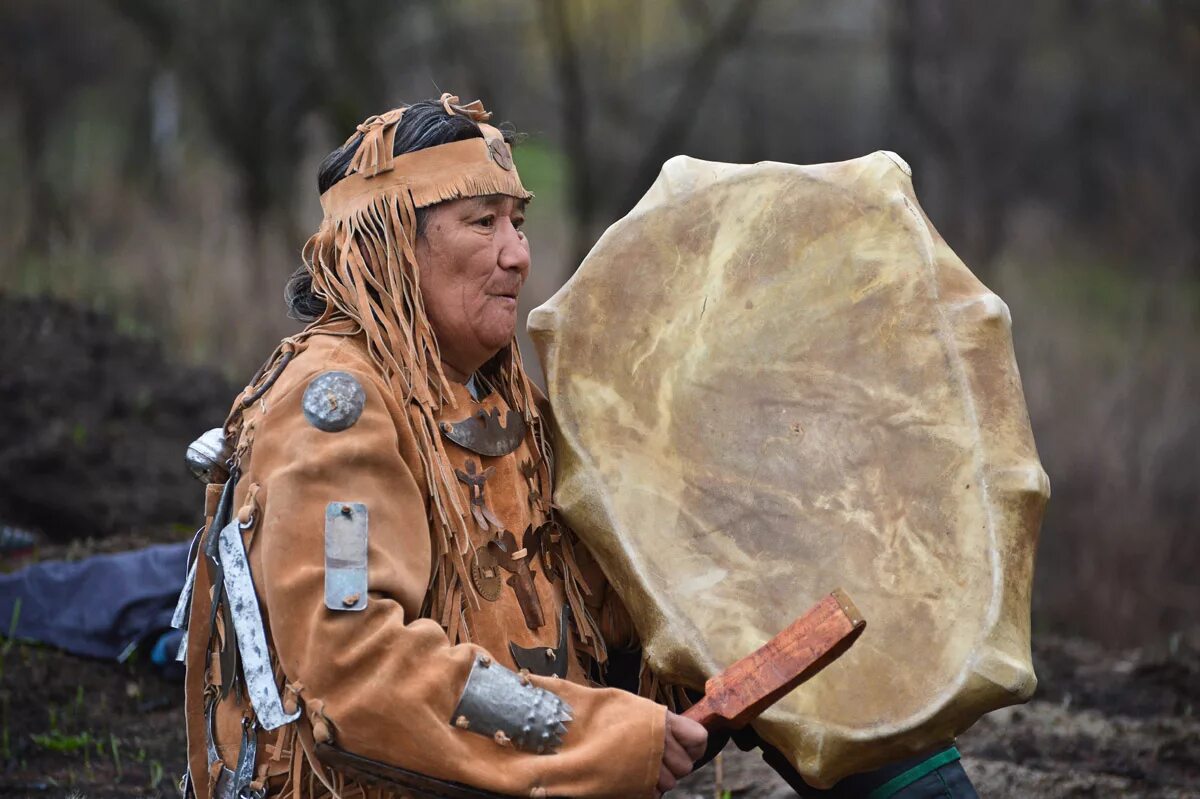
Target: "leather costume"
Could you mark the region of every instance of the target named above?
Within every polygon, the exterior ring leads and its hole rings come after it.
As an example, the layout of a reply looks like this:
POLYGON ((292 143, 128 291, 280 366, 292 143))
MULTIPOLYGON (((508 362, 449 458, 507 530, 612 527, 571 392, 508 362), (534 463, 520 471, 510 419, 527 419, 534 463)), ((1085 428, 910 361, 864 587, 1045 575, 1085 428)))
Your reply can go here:
POLYGON ((421 297, 415 254, 416 209, 461 197, 502 194, 528 200, 507 145, 480 105, 443 95, 443 108, 476 121, 482 136, 393 157, 393 143, 404 107, 364 121, 348 173, 321 196, 326 218, 304 249, 314 292, 326 302, 326 311, 300 334, 284 340, 234 405, 220 438, 229 448, 230 482, 208 485, 205 526, 176 618, 186 618, 186 706, 190 790, 199 798, 235 796, 396 796, 320 762, 327 747, 430 777, 514 796, 646 797, 654 794, 664 747, 665 708, 637 695, 589 683, 588 672, 606 662, 606 639, 629 645, 631 627, 571 532, 557 525, 552 505, 552 458, 537 401, 514 341, 479 371, 469 387, 447 381, 421 297))
MULTIPOLYGON (((399 404, 364 352, 361 337, 317 334, 308 338, 272 387, 243 413, 241 474, 232 504, 246 523, 243 535, 286 709, 301 708, 300 719, 273 732, 257 731, 255 783, 270 795, 311 796, 326 791, 304 751, 317 742, 332 741, 343 749, 436 777, 521 796, 635 797, 652 795, 661 758, 665 708, 619 689, 591 687, 579 662, 581 643, 574 633, 567 636, 566 678, 530 676, 531 681, 563 698, 574 711, 560 750, 549 756, 519 751, 452 725, 452 715, 475 656, 483 651, 504 667, 517 670, 510 644, 541 651, 558 648, 562 610, 569 606, 562 571, 575 569, 567 535, 561 560, 554 546, 527 556, 544 623, 532 630, 515 589, 504 581, 496 599, 465 607, 460 621, 473 643, 452 646, 441 624, 421 614, 437 559, 428 521, 427 476, 399 404), (369 595, 363 612, 332 611, 324 603, 326 505, 362 502, 369 510, 369 595), (348 429, 322 432, 305 417, 300 404, 307 385, 330 370, 348 374, 365 389, 361 415, 348 429)), ((544 517, 521 466, 534 460, 527 440, 510 453, 489 458, 451 442, 446 449, 456 470, 488 474, 482 488, 488 514, 507 531, 537 529, 544 517)), ((187 704, 190 772, 197 796, 207 796, 207 702, 223 683, 219 660, 197 632, 209 611, 207 564, 199 557, 188 648, 187 704)), ((213 735, 218 761, 232 770, 239 757, 244 720, 254 717, 248 703, 233 692, 214 704, 213 735)), ((454 423, 491 409, 508 410, 498 391, 475 401, 465 385, 453 385, 458 407, 444 412, 438 422, 454 423)), ((375 795, 341 774, 323 774, 341 796, 375 795)), ((476 528, 471 545, 486 546, 496 531, 476 528)), ((601 619, 621 612, 594 603, 601 619)), ((470 502, 472 486, 461 482, 464 501, 470 502)), ((210 519, 217 492, 209 489, 210 519)), ((607 595, 599 583, 592 596, 607 595)))

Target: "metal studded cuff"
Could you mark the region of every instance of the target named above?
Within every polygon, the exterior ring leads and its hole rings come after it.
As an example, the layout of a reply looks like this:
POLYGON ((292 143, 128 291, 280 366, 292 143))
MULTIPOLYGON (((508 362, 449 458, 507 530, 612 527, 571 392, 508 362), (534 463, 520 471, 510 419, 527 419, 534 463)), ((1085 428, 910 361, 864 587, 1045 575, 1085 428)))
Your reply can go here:
POLYGON ((540 754, 551 754, 561 745, 566 726, 572 719, 570 706, 554 693, 532 685, 527 678, 493 662, 490 658, 480 655, 476 659, 451 720, 452 726, 492 738, 500 745, 540 754))

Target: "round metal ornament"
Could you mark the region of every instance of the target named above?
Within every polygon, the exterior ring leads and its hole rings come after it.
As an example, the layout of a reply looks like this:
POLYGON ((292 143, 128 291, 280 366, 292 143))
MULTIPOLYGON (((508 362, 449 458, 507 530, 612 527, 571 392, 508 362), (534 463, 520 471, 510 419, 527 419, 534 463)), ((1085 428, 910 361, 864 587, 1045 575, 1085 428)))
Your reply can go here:
POLYGON ((488 147, 489 153, 493 161, 504 170, 509 171, 513 170, 513 159, 505 142, 501 139, 492 139, 488 141, 488 147))
POLYGON ((361 415, 366 399, 365 392, 358 380, 348 373, 339 371, 328 371, 319 375, 310 382, 303 395, 302 407, 305 417, 314 427, 327 432, 338 432, 353 426, 361 415))

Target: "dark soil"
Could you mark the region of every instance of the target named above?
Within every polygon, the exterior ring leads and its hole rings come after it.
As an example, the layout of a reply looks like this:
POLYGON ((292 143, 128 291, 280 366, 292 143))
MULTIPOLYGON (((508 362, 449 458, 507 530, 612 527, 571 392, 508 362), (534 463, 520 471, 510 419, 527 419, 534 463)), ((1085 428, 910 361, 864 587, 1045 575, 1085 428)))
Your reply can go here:
MULTIPOLYGON (((236 389, 212 374, 166 362, 154 343, 121 336, 105 318, 53 302, 0 299, 0 477, 0 524, 17 524, 38 531, 43 541, 33 558, 72 558, 185 538, 195 527, 201 490, 182 465, 184 447, 203 430, 220 424, 236 389)), ((1200 789, 1200 634, 1176 636, 1158 648, 1115 653, 1078 639, 1041 635, 1034 642, 1040 689, 1030 704, 990 714, 960 739, 960 748, 982 797, 1196 797, 1200 789)), ((138 652, 125 664, 85 660, 41 647, 0 640, 0 796, 173 796, 184 762, 181 683, 165 678, 138 652)), ((730 748, 722 757, 720 787, 743 799, 790 797, 792 792, 753 755, 730 748)), ((712 764, 684 782, 674 797, 714 797, 716 769, 712 764)), ((20 565, 10 556, 3 568, 20 565)))
POLYGON ((165 679, 152 665, 135 662, 124 665, 76 658, 51 649, 17 643, 0 655, 0 705, 3 727, 0 737, 0 796, 177 797, 177 783, 183 769, 185 745, 182 712, 182 682, 165 679))
POLYGON ((186 527, 195 518, 200 494, 183 461, 187 445, 207 429, 221 425, 237 389, 214 373, 169 362, 154 341, 120 335, 109 318, 48 299, 19 299, 0 295, 0 486, 0 523, 28 528, 56 543, 178 524, 186 527))
MULTIPOLYGON (((1200 706, 1194 702, 1200 681, 1200 636, 1181 638, 1159 651, 1110 652, 1074 639, 1044 636, 1036 640, 1035 656, 1041 687, 1036 698, 1027 705, 990 714, 959 740, 967 768, 982 796, 1017 799, 1027 797, 1200 797, 1200 706)), ((0 655, 0 705, 2 719, 0 795, 63 797, 81 794, 89 797, 172 796, 185 760, 181 685, 136 662, 124 665, 80 659, 52 650, 16 643, 0 655)), ((741 799, 780 799, 794 795, 756 756, 730 746, 722 757, 722 787, 741 799)), ((716 769, 711 764, 684 782, 675 797, 714 797, 716 769)))

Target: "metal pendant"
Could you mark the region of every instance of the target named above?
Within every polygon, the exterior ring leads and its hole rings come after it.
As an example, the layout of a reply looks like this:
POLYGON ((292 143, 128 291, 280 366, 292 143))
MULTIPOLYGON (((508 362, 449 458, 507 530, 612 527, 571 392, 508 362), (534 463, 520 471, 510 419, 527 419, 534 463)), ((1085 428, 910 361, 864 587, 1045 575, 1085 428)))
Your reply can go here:
MULTIPOLYGON (((223 580, 226 602, 231 613, 237 646, 242 662, 242 669, 250 699, 260 725, 269 731, 296 720, 300 715, 300 709, 289 715, 283 709, 271 666, 267 641, 253 582, 238 523, 236 517, 220 531, 220 556, 223 569, 223 580)), ((229 679, 223 671, 223 678, 229 679)))
POLYGON ((475 549, 475 556, 471 565, 471 572, 472 582, 477 593, 486 600, 494 602, 499 599, 502 589, 502 580, 497 562, 492 552, 485 545, 475 549))
POLYGON ((486 532, 493 528, 500 530, 503 526, 486 504, 484 498, 484 494, 486 482, 495 471, 495 467, 488 467, 481 472, 478 471, 475 462, 468 458, 465 464, 466 471, 458 469, 454 470, 458 480, 468 486, 471 494, 471 510, 473 517, 480 529, 486 532))
POLYGON ((507 411, 503 425, 501 422, 499 409, 494 408, 489 412, 482 409, 472 416, 457 423, 443 421, 440 426, 443 435, 451 441, 468 450, 484 456, 494 457, 509 454, 517 449, 525 438, 526 426, 521 414, 511 409, 507 411))
POLYGON ((219 693, 221 700, 226 698, 237 683, 238 651, 234 642, 232 613, 225 597, 224 571, 220 543, 220 532, 228 522, 236 526, 236 519, 229 522, 232 512, 232 499, 239 477, 238 471, 235 466, 223 489, 205 538, 204 553, 208 562, 212 591, 211 607, 207 629, 211 639, 217 636, 217 620, 219 614, 221 619, 218 658, 222 678, 219 693))
POLYGON ((569 606, 564 604, 561 611, 558 644, 555 648, 542 647, 528 648, 522 647, 512 642, 509 643, 510 654, 518 668, 527 670, 531 673, 543 676, 566 678, 569 654, 567 634, 570 615, 569 606))
MULTIPOLYGON (((241 742, 235 771, 230 769, 222 763, 212 793, 215 799, 244 799, 253 794, 247 789, 254 776, 254 769, 257 756, 257 736, 252 722, 244 721, 241 742)), ((210 772, 220 758, 213 737, 215 710, 215 702, 209 704, 206 710, 206 749, 210 772)))
POLYGON ((550 520, 539 526, 535 533, 542 558, 543 572, 552 583, 565 578, 566 570, 564 566, 560 547, 568 545, 562 539, 561 531, 557 522, 550 520))
POLYGON ((204 531, 203 526, 194 536, 189 549, 188 561, 189 565, 184 584, 176 603, 171 622, 173 629, 186 630, 188 626, 188 619, 199 554, 199 543, 204 531))
POLYGON ((183 587, 178 598, 171 622, 172 627, 183 632, 175 657, 175 662, 184 662, 186 656, 191 605, 198 562, 200 557, 199 544, 205 528, 201 527, 194 536, 189 552, 188 562, 189 566, 183 587))

